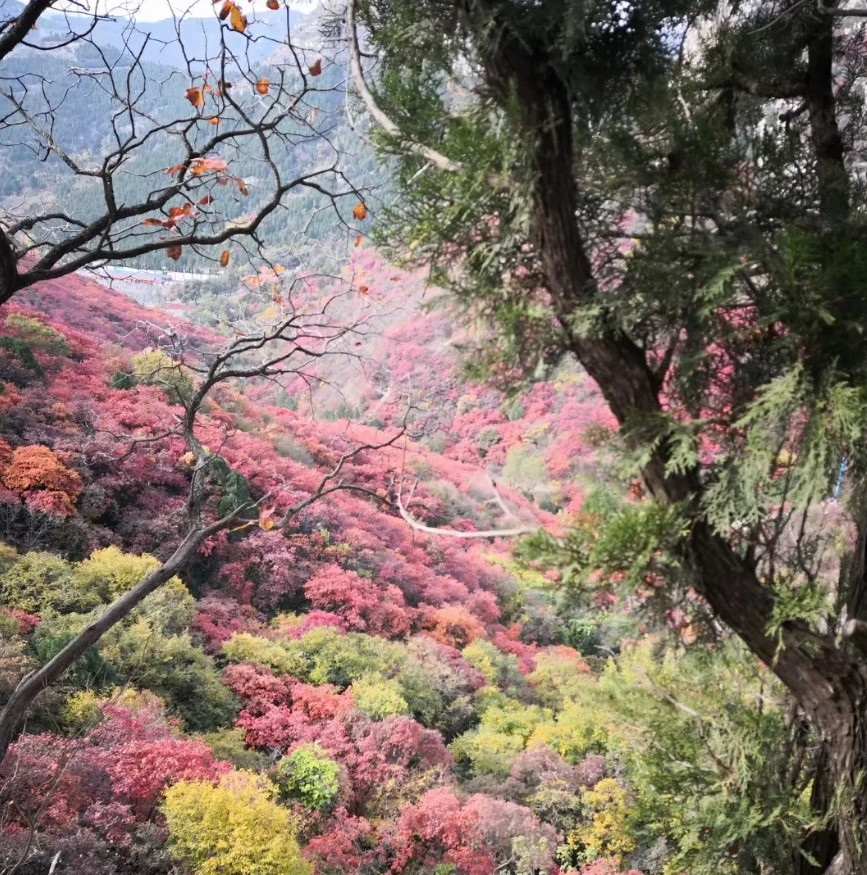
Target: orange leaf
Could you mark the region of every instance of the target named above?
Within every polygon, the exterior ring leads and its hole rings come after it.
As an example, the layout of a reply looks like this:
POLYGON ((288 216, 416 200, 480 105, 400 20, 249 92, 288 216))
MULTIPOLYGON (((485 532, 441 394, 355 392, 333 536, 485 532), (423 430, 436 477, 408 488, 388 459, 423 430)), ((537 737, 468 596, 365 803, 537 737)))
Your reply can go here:
POLYGON ((683 643, 688 645, 695 643, 699 636, 699 632, 697 626, 694 624, 689 624, 680 631, 680 635, 683 643))
POLYGON ((151 218, 144 220, 142 224, 149 227, 160 226, 160 227, 165 226, 165 220, 151 218))
POLYGON ((220 125, 221 121, 219 117, 212 117, 207 120, 209 125, 215 126, 220 125))
POLYGON ((210 195, 206 195, 206 196, 199 200, 198 204, 202 206, 206 206, 210 205, 213 201, 213 199, 210 195))
POLYGON ((367 215, 367 209, 363 203, 359 203, 353 208, 352 213, 354 218, 358 220, 364 220, 367 215))
POLYGON ((230 14, 235 7, 233 3, 229 0, 225 0, 220 10, 219 15, 219 20, 224 21, 230 14))
POLYGON ((322 60, 320 57, 314 64, 309 67, 309 74, 314 77, 320 75, 322 71, 322 60))
POLYGON ((246 185, 242 179, 238 178, 237 183, 239 191, 243 196, 248 196, 248 189, 246 185))
POLYGON ((236 5, 232 5, 229 15, 230 15, 230 25, 232 29, 243 34, 246 30, 247 26, 247 18, 236 5))
POLYGON ((178 173, 185 168, 183 165, 174 165, 166 170, 167 175, 174 175, 178 173))
POLYGON ((266 7, 271 10, 275 11, 279 10, 280 6, 279 0, 267 0, 266 7))
POLYGON ((178 245, 173 246, 166 248, 166 254, 171 260, 177 261, 181 257, 182 253, 182 246, 178 245))
POLYGON ((228 167, 227 162, 223 159, 214 157, 206 158, 199 157, 192 160, 190 164, 190 173, 196 176, 200 176, 209 171, 218 172, 224 172, 228 167))
POLYGON ((225 268, 229 264, 230 256, 229 250, 224 250, 220 257, 220 266, 225 268))
POLYGON ((201 89, 197 88, 191 88, 186 91, 186 99, 196 108, 201 108, 204 104, 204 98, 201 89))
POLYGON ((260 528, 266 531, 273 529, 276 524, 274 518, 275 508, 271 507, 272 508, 264 508, 260 509, 258 524, 260 528))
POLYGON ((359 247, 363 241, 363 235, 359 235, 356 239, 354 243, 354 247, 359 247))
POLYGON ((362 295, 366 295, 369 291, 369 287, 367 285, 363 285, 359 287, 359 291, 362 295))
POLYGON ((191 211, 191 205, 188 203, 181 207, 173 207, 169 209, 169 214, 170 218, 175 218, 183 216, 188 216, 191 211))
POLYGON ((269 90, 269 80, 265 77, 261 77, 257 82, 255 87, 258 94, 262 95, 266 95, 269 90))

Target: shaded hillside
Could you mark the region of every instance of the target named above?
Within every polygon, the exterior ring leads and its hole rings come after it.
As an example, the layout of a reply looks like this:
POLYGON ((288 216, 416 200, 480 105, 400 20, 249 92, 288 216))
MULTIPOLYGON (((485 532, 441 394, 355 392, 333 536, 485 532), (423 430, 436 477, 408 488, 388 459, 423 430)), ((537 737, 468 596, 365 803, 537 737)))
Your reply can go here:
POLYGON ((370 338, 352 350, 358 357, 325 360, 320 371, 326 382, 310 395, 299 382, 286 387, 303 412, 322 418, 345 418, 379 428, 407 422, 415 435, 439 455, 489 472, 549 511, 578 511, 584 492, 603 475, 599 469, 599 449, 615 430, 615 423, 593 383, 581 369, 568 363, 542 372, 528 383, 511 374, 483 382, 466 378, 467 350, 478 342, 438 291, 426 284, 424 275, 404 273, 383 262, 371 247, 354 248, 340 277, 356 291, 345 306, 344 315, 368 314, 377 328, 370 338))

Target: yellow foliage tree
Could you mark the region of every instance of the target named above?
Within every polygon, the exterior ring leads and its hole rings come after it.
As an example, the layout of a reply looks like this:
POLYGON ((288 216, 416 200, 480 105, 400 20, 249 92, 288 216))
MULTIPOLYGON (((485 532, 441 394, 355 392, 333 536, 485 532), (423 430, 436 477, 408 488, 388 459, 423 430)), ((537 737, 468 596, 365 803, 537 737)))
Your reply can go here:
POLYGON ((610 777, 597 782, 594 788, 585 788, 580 796, 586 819, 567 837, 567 846, 587 863, 604 856, 619 859, 636 848, 629 826, 630 817, 632 813, 627 790, 610 777))
POLYGON ((246 633, 236 633, 223 647, 222 654, 229 662, 250 662, 270 668, 277 674, 290 674, 297 676, 304 670, 304 664, 303 659, 280 644, 261 637, 246 633))
POLYGON ((224 775, 217 786, 207 782, 181 781, 166 790, 164 812, 169 830, 171 851, 176 859, 187 864, 195 875, 310 875, 314 867, 302 860, 299 846, 296 840, 291 813, 274 802, 275 788, 268 780, 249 772, 237 771, 224 775))
POLYGON ((392 679, 386 679, 379 675, 369 674, 353 682, 350 688, 356 708, 363 714, 374 720, 384 720, 392 716, 399 716, 408 715, 409 707, 402 693, 399 681, 392 679))
POLYGON ((605 753, 609 746, 610 729, 609 727, 610 715, 605 709, 595 707, 595 702, 590 705, 568 701, 553 720, 538 724, 527 742, 528 749, 543 744, 550 747, 571 763, 576 764, 588 753, 605 753))
POLYGON ((164 351, 148 349, 135 356, 131 359, 133 380, 139 384, 160 387, 172 403, 182 403, 188 400, 192 393, 192 382, 188 374, 184 372, 180 364, 172 360, 164 351))
POLYGON ((103 549, 95 551, 77 566, 75 573, 75 584, 83 590, 93 590, 98 592, 102 601, 109 601, 126 592, 140 582, 143 578, 161 565, 155 557, 146 554, 139 556, 124 553, 113 545, 103 549))

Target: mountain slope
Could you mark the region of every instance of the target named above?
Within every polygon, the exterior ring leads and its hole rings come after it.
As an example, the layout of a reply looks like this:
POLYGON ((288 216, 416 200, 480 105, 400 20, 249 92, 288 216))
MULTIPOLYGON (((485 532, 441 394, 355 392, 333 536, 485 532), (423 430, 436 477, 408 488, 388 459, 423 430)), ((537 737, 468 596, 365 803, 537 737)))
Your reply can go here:
MULTIPOLYGON (((244 767, 267 776, 295 815, 305 854, 323 874, 368 864, 383 872, 401 859, 466 859, 457 870, 480 875, 507 867, 513 839, 524 843, 541 869, 551 869, 564 827, 526 804, 536 779, 521 776, 539 757, 567 783, 569 804, 606 775, 606 765, 587 743, 570 742, 555 753, 569 713, 560 682, 594 684, 577 652, 561 645, 550 582, 521 583, 501 545, 420 535, 390 509, 397 477, 414 483, 410 512, 425 522, 462 529, 501 527, 504 501, 526 521, 539 516, 520 495, 504 487, 497 494, 480 468, 411 441, 359 455, 347 467, 345 479, 365 492, 339 492, 313 505, 285 532, 252 525, 212 539, 180 581, 171 582, 107 635, 62 684, 42 697, 0 771, 0 799, 15 799, 0 821, 3 862, 34 873, 59 853, 68 872, 166 872, 165 823, 158 804, 166 786, 201 779, 209 786, 244 767), (294 777, 301 764, 332 776, 324 797, 312 799, 294 777), (449 833, 419 838, 411 822, 453 818, 449 833), (53 763, 69 762, 59 783, 53 763)), ((108 601, 136 581, 156 561, 140 554, 167 555, 182 532, 189 471, 183 443, 169 432, 179 411, 160 384, 148 385, 140 369, 169 326, 205 350, 218 336, 139 306, 79 276, 37 287, 6 311, 0 362, 0 524, 3 532, 0 631, 0 696, 30 667, 47 658, 108 601)), ((269 402, 265 386, 236 386, 217 391, 198 429, 202 442, 218 448, 241 488, 269 500, 269 515, 310 494, 341 453, 358 441, 380 442, 395 430, 346 420, 320 421, 269 402)), ((424 318, 415 334, 415 362, 425 350, 445 367, 441 324, 424 318)), ((407 324, 394 321, 383 342, 392 357, 408 355, 407 324)), ((175 856, 183 822, 168 818, 175 856)), ((467 437, 459 433, 449 448, 460 457, 467 437)), ((492 416, 493 429, 514 424, 492 416)), ((387 416, 388 398, 374 409, 387 416)))

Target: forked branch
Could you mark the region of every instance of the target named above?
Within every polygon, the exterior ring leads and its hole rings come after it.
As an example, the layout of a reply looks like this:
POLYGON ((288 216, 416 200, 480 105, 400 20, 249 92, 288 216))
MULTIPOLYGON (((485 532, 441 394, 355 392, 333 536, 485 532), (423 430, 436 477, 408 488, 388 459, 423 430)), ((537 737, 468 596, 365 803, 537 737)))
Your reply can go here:
MULTIPOLYGON (((172 554, 165 562, 107 608, 49 661, 20 680, 0 715, 0 764, 30 707, 41 692, 57 682, 74 663, 146 598, 192 562, 200 546, 213 535, 242 523, 241 528, 252 526, 247 513, 261 507, 273 495, 269 492, 257 501, 248 501, 210 523, 205 516, 212 497, 212 474, 217 457, 205 450, 195 434, 198 414, 210 390, 222 382, 271 374, 300 374, 310 359, 304 341, 322 333, 322 311, 315 308, 307 316, 307 323, 301 316, 279 323, 273 330, 238 338, 215 357, 203 380, 204 391, 193 392, 187 404, 180 430, 188 450, 196 460, 188 495, 186 531, 172 554), (249 363, 249 356, 270 343, 279 348, 263 355, 259 363, 249 363), (293 353, 300 349, 302 353, 298 364, 287 365, 293 353)), ((306 508, 333 493, 354 487, 341 479, 347 464, 362 452, 392 446, 405 432, 401 431, 379 444, 363 444, 343 454, 332 469, 324 475, 311 494, 297 501, 272 523, 260 510, 259 525, 264 529, 283 529, 306 508)), ((332 334, 338 338, 350 329, 335 323, 332 334)), ((334 354, 326 345, 321 355, 334 354)))
MULTIPOLYGON (((403 501, 402 480, 397 492, 395 504, 401 517, 412 529, 431 535, 449 537, 466 540, 500 538, 513 538, 531 534, 537 531, 538 527, 521 526, 505 529, 493 529, 468 532, 429 526, 416 519, 407 509, 403 501)), ((496 486, 492 483, 497 503, 506 510, 507 506, 497 490, 496 486)), ((418 483, 417 480, 410 491, 410 500, 418 483)), ((509 512, 514 517, 514 513, 509 512)))

